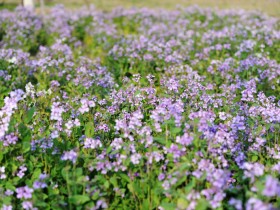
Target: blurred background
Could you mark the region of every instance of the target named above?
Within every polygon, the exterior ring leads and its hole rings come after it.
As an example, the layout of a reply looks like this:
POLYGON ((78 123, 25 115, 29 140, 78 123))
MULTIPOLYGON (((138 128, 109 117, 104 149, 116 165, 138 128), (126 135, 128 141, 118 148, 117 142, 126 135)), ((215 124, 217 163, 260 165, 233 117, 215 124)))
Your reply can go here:
MULTIPOLYGON (((126 8, 133 7, 139 7, 162 8, 169 9, 176 8, 176 6, 184 7, 192 5, 198 5, 202 7, 213 7, 221 9, 237 9, 254 10, 258 10, 270 15, 276 16, 280 16, 280 0, 34 0, 36 6, 39 7, 40 1, 44 1, 45 7, 47 8, 53 6, 57 4, 62 4, 71 9, 80 7, 86 5, 94 4, 96 8, 104 10, 110 10, 116 7, 122 7, 126 8)), ((0 8, 13 9, 23 1, 21 0, 0 0, 0 8)))

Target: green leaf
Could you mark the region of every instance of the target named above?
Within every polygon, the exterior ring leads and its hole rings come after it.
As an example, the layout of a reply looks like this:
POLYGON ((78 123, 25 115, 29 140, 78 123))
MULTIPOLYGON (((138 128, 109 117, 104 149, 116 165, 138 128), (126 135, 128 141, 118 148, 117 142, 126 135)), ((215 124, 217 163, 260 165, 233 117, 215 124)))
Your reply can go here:
POLYGON ((149 200, 148 199, 144 199, 142 204, 142 208, 145 209, 150 209, 149 204, 149 200))
POLYGON ((16 129, 17 120, 13 117, 12 117, 9 124, 9 132, 14 132, 16 129))
POLYGON ((118 183, 116 177, 114 177, 116 176, 112 177, 111 176, 110 181, 114 187, 118 187, 118 183))
POLYGON ((143 182, 140 187, 140 183, 135 181, 133 183, 133 187, 136 192, 138 195, 142 195, 143 191, 144 191, 148 188, 147 187, 143 182))
POLYGON ((22 123, 20 124, 18 129, 20 134, 23 141, 24 142, 30 142, 31 138, 31 132, 29 128, 23 124, 22 123))
POLYGON ((196 180, 193 176, 191 180, 186 186, 185 189, 186 192, 190 192, 195 186, 196 184, 196 180))
POLYGON ((31 180, 35 180, 38 179, 41 173, 41 169, 40 168, 36 168, 32 175, 31 180))
POLYGON ((20 123, 18 129, 21 136, 24 137, 25 136, 28 129, 23 123, 20 123))
POLYGON ((74 196, 70 196, 69 201, 74 204, 77 205, 81 205, 89 201, 90 199, 90 197, 86 195, 72 195, 74 196))
POLYGON ((85 129, 85 133, 86 137, 90 137, 89 138, 93 137, 94 133, 94 126, 93 122, 88 122, 87 124, 86 122, 85 129))
POLYGON ((11 203, 11 201, 12 197, 8 196, 3 197, 5 198, 1 198, 3 203, 11 203))
POLYGON ((128 175, 122 173, 120 174, 119 174, 123 181, 124 179, 126 182, 130 182, 130 179, 128 175))
POLYGON ((35 107, 30 108, 27 112, 26 115, 23 120, 24 120, 24 121, 27 125, 32 119, 35 112, 35 107))
POLYGON ((83 170, 80 166, 79 168, 76 168, 76 175, 77 177, 82 176, 83 172, 83 170))
POLYGON ((64 167, 61 171, 61 174, 64 179, 67 180, 69 177, 69 172, 70 166, 68 166, 64 167))
POLYGON ((154 137, 154 141, 162 145, 165 145, 166 143, 165 137, 154 137))
POLYGON ((49 205, 45 202, 39 201, 36 201, 36 206, 39 207, 46 207, 49 205))
POLYGON ((132 183, 131 183, 127 185, 128 188, 131 193, 134 193, 134 189, 132 183))
POLYGON ((173 134, 177 134, 181 132, 181 128, 179 127, 173 127, 171 130, 172 135, 173 134))
POLYGON ((106 153, 108 154, 112 151, 112 147, 110 145, 108 148, 107 146, 106 153))
POLYGON ((259 192, 262 192, 264 190, 265 186, 265 184, 261 181, 256 181, 254 185, 255 185, 259 192))
POLYGON ((13 191, 16 190, 16 187, 14 186, 15 185, 10 182, 6 182, 5 185, 6 189, 13 190, 13 191))
POLYGON ((110 186, 110 185, 109 181, 106 181, 104 184, 104 186, 107 190, 110 186))
POLYGON ((186 209, 187 208, 189 204, 185 199, 181 198, 180 197, 177 201, 177 207, 180 209, 186 209))
POLYGON ((253 155, 251 158, 252 162, 256 162, 258 160, 258 156, 257 155, 253 155))
POLYGON ((206 210, 207 209, 209 205, 208 201, 203 198, 199 200, 196 206, 196 209, 202 210, 206 210))
POLYGON ((169 203, 163 202, 159 205, 165 209, 163 210, 172 210, 176 209, 176 205, 172 203, 169 203))
POLYGON ((22 152, 25 153, 29 152, 31 147, 30 143, 26 141, 23 141, 22 146, 22 152))
POLYGON ((99 191, 97 191, 92 195, 91 199, 93 200, 97 200, 99 197, 99 193, 100 195, 99 191))
POLYGON ((183 176, 182 178, 178 180, 175 186, 178 187, 179 186, 186 181, 187 177, 188 176, 183 176))

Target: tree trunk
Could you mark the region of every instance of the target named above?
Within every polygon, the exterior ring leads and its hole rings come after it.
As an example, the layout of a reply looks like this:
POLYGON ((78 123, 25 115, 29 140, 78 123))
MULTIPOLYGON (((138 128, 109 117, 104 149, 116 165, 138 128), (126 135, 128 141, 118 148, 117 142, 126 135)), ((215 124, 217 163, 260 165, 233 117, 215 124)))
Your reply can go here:
POLYGON ((23 0, 23 6, 25 7, 33 10, 35 6, 34 3, 34 1, 32 0, 23 0))
POLYGON ((44 17, 45 13, 45 7, 44 0, 40 0, 40 7, 41 13, 44 17))

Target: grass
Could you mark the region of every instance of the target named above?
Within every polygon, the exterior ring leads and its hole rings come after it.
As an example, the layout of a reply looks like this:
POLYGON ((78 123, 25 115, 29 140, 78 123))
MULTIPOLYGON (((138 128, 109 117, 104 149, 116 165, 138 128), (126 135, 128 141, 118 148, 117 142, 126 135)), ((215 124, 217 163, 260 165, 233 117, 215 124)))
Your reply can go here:
MULTIPOLYGON (((127 8, 130 7, 142 7, 159 8, 163 8, 172 9, 179 5, 182 7, 184 7, 196 4, 202 7, 213 7, 221 9, 237 9, 254 10, 258 10, 263 12, 269 15, 276 16, 280 16, 280 0, 49 0, 45 0, 47 6, 52 6, 56 4, 64 4, 66 7, 73 8, 79 7, 86 4, 94 4, 98 8, 104 10, 110 10, 114 8, 119 6, 127 8)), ((17 0, 4 0, 5 4, 1 4, 0 0, 0 8, 7 7, 10 9, 16 6, 19 1, 17 0)))

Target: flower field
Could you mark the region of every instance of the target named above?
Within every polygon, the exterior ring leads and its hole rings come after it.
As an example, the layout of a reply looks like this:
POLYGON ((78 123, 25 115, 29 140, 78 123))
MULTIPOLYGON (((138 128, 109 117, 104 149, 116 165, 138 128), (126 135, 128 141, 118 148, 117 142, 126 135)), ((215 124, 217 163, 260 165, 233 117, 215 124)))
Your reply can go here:
POLYGON ((12 11, 0 10, 0 209, 6 210, 15 209, 84 209, 189 210, 225 209, 230 210, 276 210, 280 208, 280 19, 252 11, 203 9, 193 6, 182 9, 165 10, 151 9, 115 9, 106 13, 91 7, 72 11, 56 5, 44 16, 19 7, 12 11))

